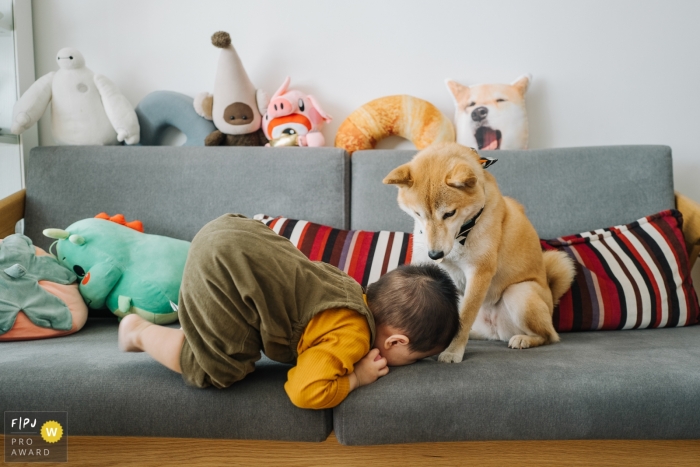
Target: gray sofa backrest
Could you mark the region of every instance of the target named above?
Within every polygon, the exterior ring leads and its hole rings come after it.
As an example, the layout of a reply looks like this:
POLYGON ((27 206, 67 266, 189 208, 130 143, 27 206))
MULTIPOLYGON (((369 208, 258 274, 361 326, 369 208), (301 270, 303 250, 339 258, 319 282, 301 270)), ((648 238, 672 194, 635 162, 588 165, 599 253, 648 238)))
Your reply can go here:
MULTIPOLYGON (((143 220, 147 232, 190 240, 205 223, 227 212, 238 212, 250 216, 260 213, 303 219, 341 228, 412 231, 412 219, 397 207, 397 187, 384 185, 380 182, 392 169, 410 160, 417 151, 380 150, 355 152, 351 160, 343 150, 334 148, 270 148, 151 147, 41 147, 33 149, 25 161, 27 196, 24 232, 44 249, 51 243, 40 234, 47 227, 64 228, 76 221, 104 211, 110 214, 123 213, 129 219, 143 220)), ((500 161, 489 169, 496 177, 502 192, 521 201, 541 238, 549 238, 631 222, 641 217, 674 207, 671 150, 665 146, 613 146, 561 149, 488 152, 500 161)))
MULTIPOLYGON (((674 199, 671 149, 666 146, 609 146, 515 151, 488 151, 483 154, 500 159, 497 163, 488 169, 496 178, 503 194, 515 198, 525 206, 526 212, 541 238, 552 238, 632 222, 636 219, 675 207, 674 199)), ((380 182, 392 169, 410 160, 417 151, 376 150, 355 152, 352 157, 351 208, 351 229, 413 231, 413 220, 397 207, 397 187, 384 185, 380 182)))
POLYGON ((349 220, 349 159, 344 150, 333 148, 270 148, 154 147, 95 147, 41 147, 33 149, 25 162, 27 197, 25 213, 25 233, 39 246, 47 248, 50 243, 40 232, 47 227, 63 228, 80 219, 92 217, 103 211, 111 215, 122 213, 129 219, 143 220, 146 232, 190 240, 204 224, 227 212, 236 212, 251 216, 261 213, 299 218, 347 229, 349 220))

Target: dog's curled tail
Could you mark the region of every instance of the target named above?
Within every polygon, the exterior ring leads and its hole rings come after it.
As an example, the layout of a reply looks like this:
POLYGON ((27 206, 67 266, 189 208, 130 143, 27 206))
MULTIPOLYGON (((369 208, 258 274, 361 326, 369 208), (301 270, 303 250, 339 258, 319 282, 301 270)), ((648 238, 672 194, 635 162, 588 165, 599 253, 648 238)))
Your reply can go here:
POLYGON ((575 269, 574 264, 567 254, 561 251, 545 251, 543 255, 548 284, 550 288, 555 307, 563 295, 570 287, 573 281, 575 274, 575 269))

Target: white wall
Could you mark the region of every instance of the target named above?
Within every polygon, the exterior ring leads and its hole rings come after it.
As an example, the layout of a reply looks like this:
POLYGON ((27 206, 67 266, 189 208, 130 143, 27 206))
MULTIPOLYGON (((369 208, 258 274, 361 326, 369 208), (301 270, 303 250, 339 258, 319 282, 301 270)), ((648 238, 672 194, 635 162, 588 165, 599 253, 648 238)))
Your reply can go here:
MULTIPOLYGON (((448 76, 466 84, 485 82, 509 82, 526 71, 535 77, 528 96, 532 148, 622 144, 667 144, 674 149, 676 188, 700 202, 700 144, 696 137, 700 123, 700 27, 700 1, 607 0, 563 1, 552 0, 394 1, 355 0, 350 2, 302 0, 289 1, 173 0, 33 0, 35 55, 37 77, 56 69, 54 57, 58 49, 69 46, 81 49, 90 68, 111 78, 134 104, 153 90, 172 90, 191 95, 212 89, 218 52, 208 39, 215 30, 228 30, 254 84, 272 93, 289 74, 295 87, 314 94, 335 120, 324 132, 331 143, 339 124, 353 109, 374 98, 402 92, 429 100, 452 119, 454 107, 442 81, 448 76)), ((45 116, 40 125, 41 144, 52 144, 49 120, 45 116)))
POLYGON ((12 0, 0 0, 0 132, 7 134, 11 125, 12 117, 12 108, 13 104, 16 99, 16 85, 13 28, 12 0))
POLYGON ((12 0, 0 0, 0 199, 14 193, 22 188, 20 149, 17 138, 9 134, 12 118, 12 108, 17 96, 17 86, 15 72, 15 50, 12 0))

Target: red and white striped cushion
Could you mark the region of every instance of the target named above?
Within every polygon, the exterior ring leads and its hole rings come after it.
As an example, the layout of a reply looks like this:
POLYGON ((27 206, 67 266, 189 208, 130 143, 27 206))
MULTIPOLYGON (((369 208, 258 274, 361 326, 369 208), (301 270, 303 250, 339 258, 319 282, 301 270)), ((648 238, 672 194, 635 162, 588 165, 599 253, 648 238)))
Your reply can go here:
POLYGON ((682 232, 682 215, 678 211, 670 210, 640 219, 628 225, 623 225, 541 242, 544 249, 549 250, 557 249, 565 252, 575 261, 577 275, 571 289, 563 296, 553 318, 555 328, 559 331, 630 329, 683 326, 697 324, 699 317, 698 299, 692 284, 687 253, 682 232))
POLYGON ((412 252, 412 235, 404 232, 391 232, 387 231, 373 232, 357 230, 342 230, 302 220, 297 220, 280 217, 272 218, 261 213, 253 217, 268 225, 273 231, 287 238, 303 253, 311 260, 329 263, 344 271, 364 287, 376 281, 384 274, 403 264, 410 264, 412 252))
MULTIPOLYGON (((575 261, 576 277, 571 289, 562 297, 553 315, 554 325, 558 332, 596 330, 631 329, 683 326, 697 324, 700 318, 700 309, 690 274, 688 258, 682 233, 682 216, 678 211, 672 210, 643 218, 633 223, 550 240, 540 240, 544 250, 563 250, 575 261)), ((277 233, 287 238, 311 260, 327 262, 346 272, 364 287, 400 265, 410 263, 412 251, 412 235, 404 232, 342 230, 305 221, 279 217, 273 218, 261 214, 256 217, 277 233)))

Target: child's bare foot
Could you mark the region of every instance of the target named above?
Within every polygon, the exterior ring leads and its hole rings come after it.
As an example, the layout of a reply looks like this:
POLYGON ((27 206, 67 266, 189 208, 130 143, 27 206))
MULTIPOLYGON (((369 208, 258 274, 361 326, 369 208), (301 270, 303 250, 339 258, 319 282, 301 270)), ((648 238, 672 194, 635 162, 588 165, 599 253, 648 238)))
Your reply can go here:
POLYGON ((142 352, 143 350, 140 340, 140 335, 142 331, 152 325, 152 324, 135 314, 129 314, 122 319, 119 325, 118 336, 118 345, 120 350, 124 352, 142 352))

